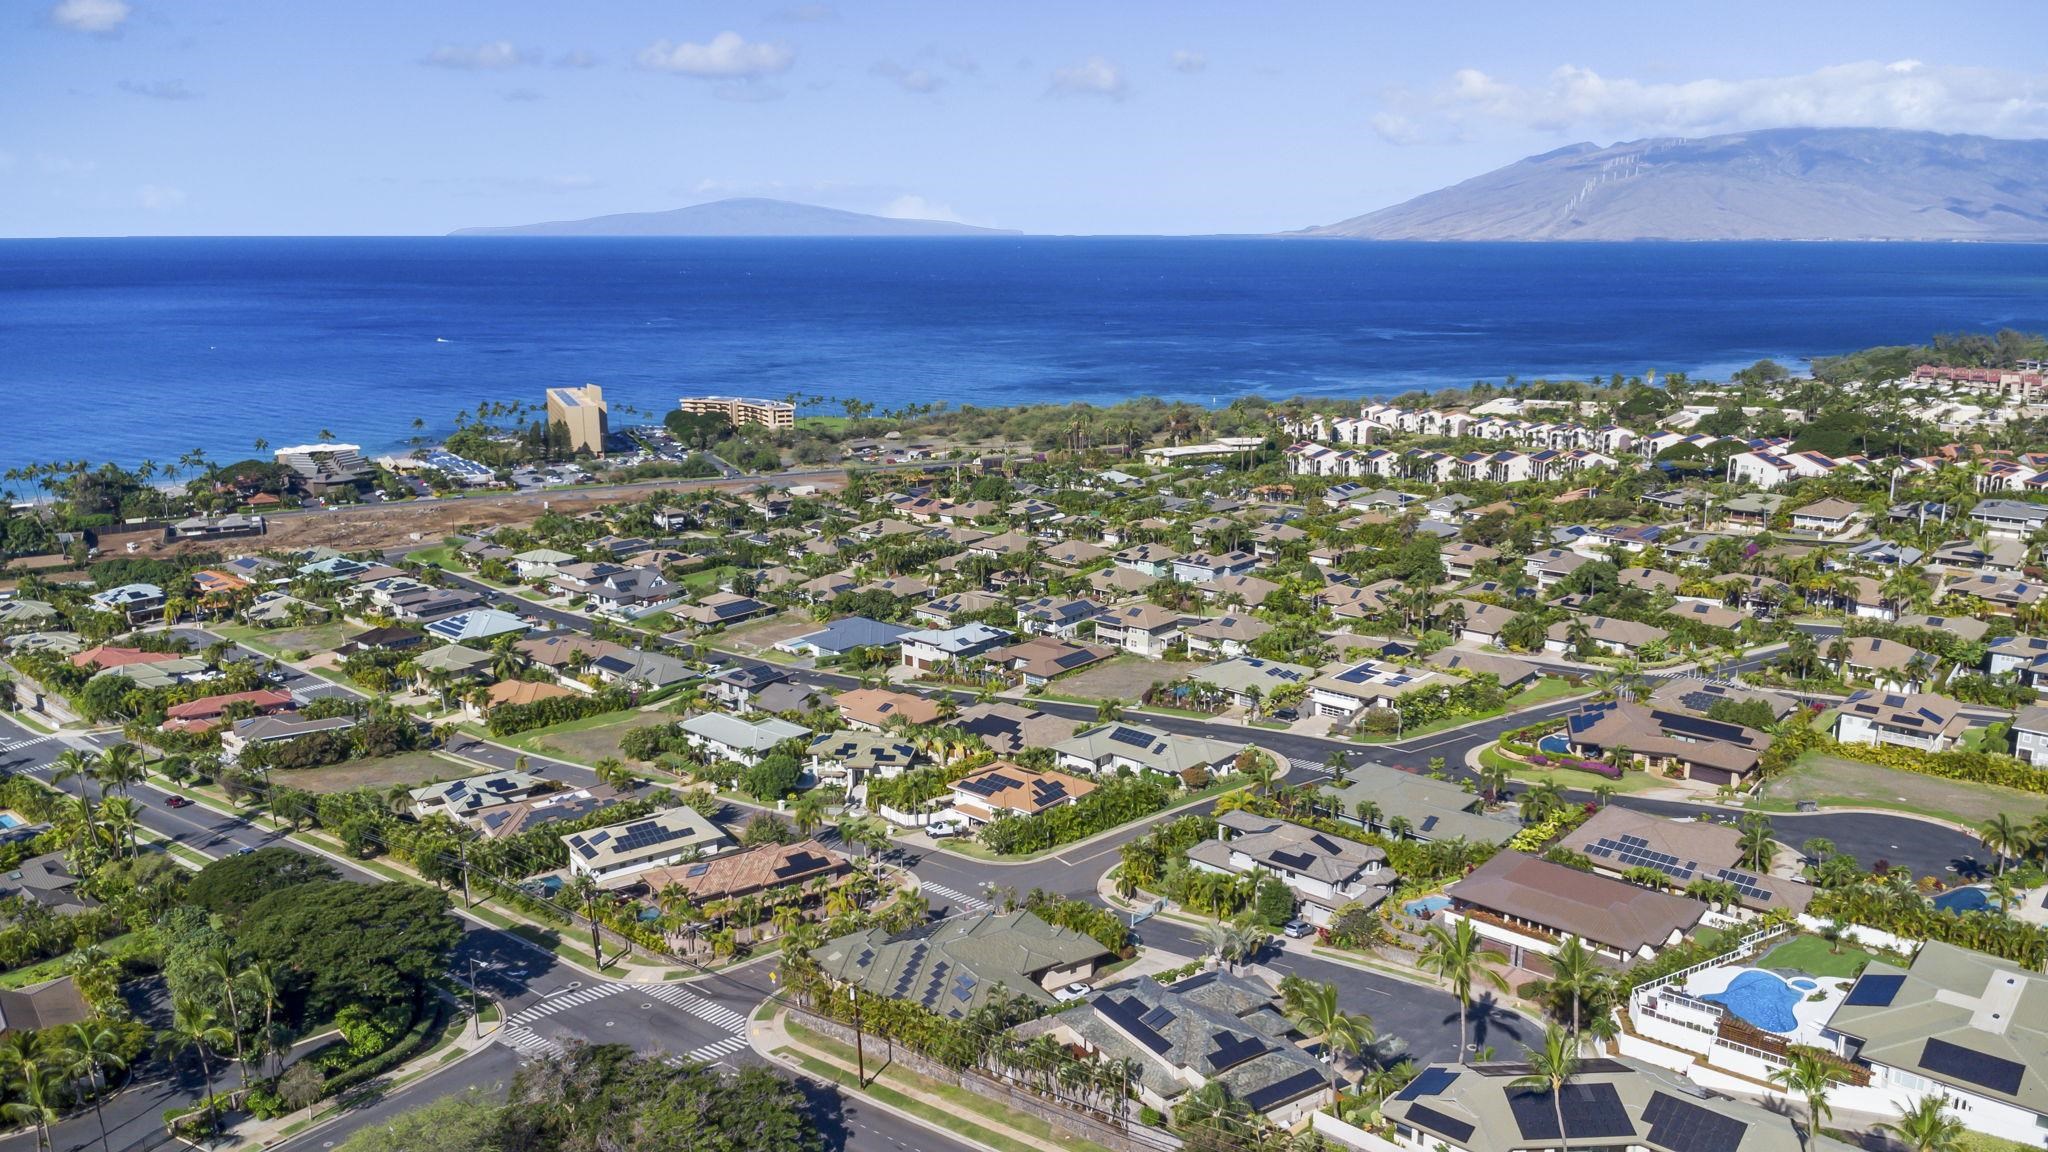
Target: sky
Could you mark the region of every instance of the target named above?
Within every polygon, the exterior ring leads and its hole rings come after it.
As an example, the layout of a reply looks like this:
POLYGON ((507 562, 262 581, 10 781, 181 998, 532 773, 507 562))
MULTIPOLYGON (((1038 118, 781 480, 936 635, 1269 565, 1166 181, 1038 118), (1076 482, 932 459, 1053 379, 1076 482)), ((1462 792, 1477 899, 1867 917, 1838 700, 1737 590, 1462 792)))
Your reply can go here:
POLYGON ((1815 0, 1682 4, 1062 2, 777 3, 514 0, 0 0, 0 235, 406 234, 670 208, 732 196, 766 196, 893 216, 940 218, 1044 233, 1236 233, 1280 231, 1341 220, 1563 145, 1813 124, 1900 127, 2018 137, 2048 136, 2048 4, 1815 0))

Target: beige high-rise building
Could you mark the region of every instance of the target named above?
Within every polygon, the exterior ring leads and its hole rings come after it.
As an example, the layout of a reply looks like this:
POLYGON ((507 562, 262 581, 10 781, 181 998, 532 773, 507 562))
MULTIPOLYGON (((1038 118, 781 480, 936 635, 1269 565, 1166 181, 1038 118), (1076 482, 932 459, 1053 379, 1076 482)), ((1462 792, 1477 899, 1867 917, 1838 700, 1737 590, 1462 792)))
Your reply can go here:
POLYGON ((550 425, 560 424, 566 426, 571 451, 586 450, 595 455, 603 455, 608 427, 608 410, 600 385, 587 384, 580 387, 560 387, 547 389, 546 397, 547 417, 550 425))
POLYGON ((733 396, 689 396, 679 398, 679 410, 689 414, 715 413, 725 415, 735 427, 746 424, 757 424, 773 429, 793 428, 795 407, 790 403, 757 398, 733 396))

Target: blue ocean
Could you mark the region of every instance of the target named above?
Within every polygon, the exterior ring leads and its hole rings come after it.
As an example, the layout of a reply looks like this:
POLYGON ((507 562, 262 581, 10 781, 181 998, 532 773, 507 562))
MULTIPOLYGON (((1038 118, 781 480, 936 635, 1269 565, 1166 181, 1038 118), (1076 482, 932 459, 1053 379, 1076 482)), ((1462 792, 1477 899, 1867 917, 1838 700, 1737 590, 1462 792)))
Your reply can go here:
POLYGON ((0 240, 0 379, 12 404, 0 467, 60 459, 169 460, 197 448, 219 461, 331 432, 375 451, 452 428, 455 413, 486 401, 538 400, 551 384, 600 382, 614 406, 663 412, 687 392, 856 397, 886 408, 912 401, 971 405, 1112 400, 1146 394, 1216 405, 1242 395, 1377 395, 1485 380, 1683 371, 1713 375, 1769 355, 1790 361, 1878 344, 1922 341, 1939 330, 2048 329, 2048 248, 1992 245, 1808 244, 1435 245, 1238 239, 1096 238, 813 240, 446 238, 0 240))

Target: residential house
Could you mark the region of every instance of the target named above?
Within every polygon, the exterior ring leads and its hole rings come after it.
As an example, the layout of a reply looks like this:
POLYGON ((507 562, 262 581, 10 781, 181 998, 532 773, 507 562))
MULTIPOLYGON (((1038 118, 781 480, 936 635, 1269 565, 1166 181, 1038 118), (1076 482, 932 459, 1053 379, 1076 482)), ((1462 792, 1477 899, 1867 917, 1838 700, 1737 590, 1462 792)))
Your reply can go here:
POLYGON ((833 700, 843 721, 858 729, 877 732, 885 730, 898 721, 917 726, 934 724, 942 717, 942 708, 936 700, 913 693, 876 688, 860 688, 841 693, 833 700))
POLYGON ((1183 628, 1182 634, 1190 659, 1238 658, 1248 654, 1254 641, 1271 630, 1272 625, 1254 617, 1230 613, 1219 617, 1207 618, 1183 628))
POLYGON ((1236 757, 1248 747, 1245 743, 1170 733, 1142 725, 1118 721, 1092 726, 1052 746, 1059 767, 1073 771, 1095 774, 1124 770, 1152 772, 1180 779, 1191 770, 1218 775, 1232 770, 1236 757))
POLYGON ((1484 797, 1458 784, 1396 769, 1377 762, 1346 768, 1342 779, 1322 782, 1314 805, 1341 820, 1383 835, 1425 842, 1463 840, 1476 845, 1503 844, 1520 830, 1520 822, 1511 815, 1488 815, 1484 809, 1484 797))
POLYGON ((1826 537, 1839 537, 1861 528, 1863 520, 1862 508, 1854 502, 1838 497, 1829 497, 1793 510, 1789 513, 1792 530, 1812 533, 1826 537))
POLYGON ((1443 691, 1454 685, 1452 679, 1434 671, 1409 669, 1383 661, 1369 659, 1312 680, 1309 684, 1308 700, 1318 715, 1351 721, 1370 708, 1393 709, 1410 693, 1443 691))
POLYGON ((533 704, 543 700, 567 697, 575 694, 572 690, 556 683, 510 679, 496 682, 487 687, 481 700, 466 699, 464 703, 465 714, 474 721, 487 721, 490 714, 501 707, 533 704))
POLYGON ((473 642, 487 642, 501 635, 523 635, 532 630, 532 626, 519 616, 495 609, 473 609, 427 624, 426 631, 445 640, 456 643, 473 642))
POLYGON ((1149 975, 1096 992, 1086 1003, 1018 1026, 1010 1035, 1026 1042, 1048 1036, 1060 1045, 1134 1070, 1130 1088, 1144 1107, 1166 1114, 1202 1085, 1220 1083, 1233 1101, 1285 1129, 1329 1102, 1331 1076, 1314 1052, 1303 1047, 1273 988, 1262 980, 1210 969, 1164 986, 1149 975))
POLYGON ((1099 610, 1097 605, 1087 600, 1067 597, 1046 596, 1017 605, 1016 613, 1018 631, 1026 635, 1044 635, 1072 639, 1078 636, 1084 624, 1099 610))
POLYGON ((2048 767, 2048 708, 2041 705, 2030 705, 2019 710, 2011 724, 2013 742, 2012 755, 2028 764, 2048 767))
POLYGON ((895 737, 867 731, 847 730, 822 734, 813 738, 806 750, 808 769, 817 784, 842 786, 851 796, 864 796, 866 782, 872 778, 892 778, 909 769, 918 757, 914 746, 895 737))
POLYGON ((768 686, 788 681, 791 675, 789 669, 758 662, 734 664, 712 678, 705 687, 706 692, 717 702, 734 711, 744 714, 759 710, 755 704, 755 697, 768 686))
POLYGON ((636 874, 657 866, 715 855, 733 848, 735 844, 723 830, 691 808, 681 805, 614 825, 561 835, 569 851, 569 874, 592 877, 604 888, 615 889, 636 881, 636 874))
POLYGON ((1622 700, 1589 704, 1566 718, 1564 736, 1574 756, 1598 761, 1621 755, 1648 770, 1673 778, 1691 780, 1715 786, 1746 784, 1759 772, 1762 757, 1772 744, 1771 736, 1753 729, 1684 712, 1665 711, 1622 700))
POLYGON ((160 586, 146 583, 131 583, 95 592, 88 598, 97 609, 118 614, 131 624, 160 616, 166 601, 166 595, 160 586))
POLYGON ((1969 518, 1993 537, 2022 541, 2030 540, 2048 525, 2048 505, 2027 503, 2005 499, 1982 500, 1972 508, 1969 518))
POLYGON ((1159 605, 1148 602, 1134 602, 1104 608, 1094 618, 1094 636, 1098 642, 1152 659, 1161 659, 1184 625, 1180 614, 1159 605))
POLYGON ((1184 583, 1198 583, 1216 581, 1231 576, 1247 575, 1258 565, 1258 559, 1252 553, 1240 550, 1218 553, 1198 552, 1175 558, 1171 564, 1171 572, 1174 579, 1184 583))
POLYGON ((1424 663, 1441 671, 1462 673, 1467 676, 1492 675, 1502 688, 1512 692, 1531 685, 1540 678, 1540 672, 1531 664, 1513 657, 1471 652, 1453 648, 1439 649, 1424 658, 1424 663))
POLYGON ((555 781, 515 771, 500 771, 411 789, 408 793, 413 815, 418 818, 439 814, 457 818, 468 817, 484 809, 525 800, 557 788, 555 781))
POLYGON ((1073 735, 1076 725, 1074 721, 1021 705, 1004 702, 990 702, 965 707, 951 723, 963 731, 979 739, 1000 757, 1015 757, 1028 748, 1048 747, 1073 735))
POLYGON ((838 986, 855 985, 874 996, 912 1001, 940 1015, 958 1019, 968 1016, 1000 988, 1005 995, 1022 996, 1047 1009, 1058 1004, 1049 990, 1091 976, 1098 965, 1111 959, 1111 952, 1086 934, 1048 924, 1030 911, 970 913, 892 933, 878 926, 827 941, 812 952, 823 974, 838 986))
POLYGON ((349 715, 305 720, 289 714, 273 714, 231 721, 221 732, 221 747, 225 758, 236 761, 249 746, 283 742, 322 732, 343 731, 356 727, 357 720, 349 715))
POLYGON ((1154 579, 1168 578, 1172 575, 1174 562, 1182 555, 1168 546, 1157 544, 1140 544, 1125 548, 1113 554, 1114 566, 1131 570, 1154 579))
POLYGON ((1021 642, 989 651, 984 657, 989 663, 1017 674, 1026 687, 1042 687, 1058 677, 1090 666, 1112 657, 1114 650, 1101 645, 1085 644, 1048 635, 1037 635, 1021 642))
POLYGON ((1814 894, 1811 885, 1750 868, 1745 861, 1740 829, 1708 819, 1672 819, 1608 804, 1560 841, 1558 847, 1583 855, 1598 872, 1624 879, 1632 869, 1650 867, 1666 875, 1668 887, 1681 890, 1698 880, 1730 884, 1738 906, 1754 915, 1780 910, 1803 915, 1814 894))
POLYGON ((1075 802, 1095 789, 1094 782, 1061 772, 1035 772, 1005 760, 998 760, 953 783, 950 807, 944 815, 976 828, 1006 816, 1029 817, 1075 802))
POLYGON ((1567 549, 1551 548, 1528 557, 1523 564, 1525 573, 1537 581, 1539 588, 1550 589, 1580 567, 1594 561, 1589 557, 1567 549))
POLYGON ((1579 937, 1589 950, 1621 965, 1649 959, 1682 941, 1709 910, 1704 903, 1558 864, 1516 851, 1502 851, 1444 891, 1453 903, 1440 914, 1448 921, 1468 920, 1489 946, 1503 951, 1511 968, 1545 964, 1568 937, 1579 937))
POLYGON ((1829 654, 1829 663, 1843 680, 1867 680, 1882 690, 1909 694, 1922 691, 1935 666, 1935 658, 1911 646, 1877 636, 1841 637, 1846 654, 1838 658, 1831 654, 1837 649, 1833 641, 1823 650, 1829 654))
POLYGON ((1386 864, 1386 853, 1377 847, 1282 820, 1235 809, 1217 818, 1218 836, 1189 847, 1185 856, 1196 869, 1229 875, 1263 872, 1277 877, 1301 899, 1301 918, 1327 928, 1339 910, 1353 904, 1369 910, 1384 901, 1399 878, 1386 864))
POLYGON ((847 857, 809 838, 788 844, 759 844, 697 861, 655 866, 634 876, 635 887, 657 897, 674 889, 698 906, 745 899, 778 890, 790 890, 820 881, 830 882, 851 872, 852 866, 847 857))
POLYGON ((257 715, 272 715, 297 708, 297 699, 291 692, 279 689, 258 689, 249 691, 208 696, 172 705, 165 709, 166 718, 159 727, 164 731, 206 732, 222 724, 232 712, 257 715))
POLYGON ((935 670, 949 663, 975 658, 1010 641, 1014 633, 982 622, 970 623, 942 630, 922 630, 903 634, 899 639, 903 666, 922 671, 935 670))
POLYGON ((810 735, 810 729, 770 716, 752 721, 723 713, 707 712, 687 717, 676 725, 684 732, 689 743, 715 758, 732 760, 750 767, 757 764, 779 744, 810 735))
POLYGON ((1838 708, 1834 729, 1835 739, 1843 743, 1890 744, 1931 752, 1952 751, 1968 726, 1957 702, 1933 694, 1862 690, 1853 694, 1838 708))
POLYGON ((1271 699, 1275 693, 1291 687, 1305 687, 1315 674, 1314 669, 1307 666, 1249 657, 1242 657, 1212 664, 1191 674, 1189 678, 1198 684, 1208 685, 1224 693, 1232 706, 1252 710, 1271 699))
POLYGON ((1551 625, 1546 632, 1545 651, 1562 654, 1576 654, 1574 637, 1582 626, 1593 649, 1603 654, 1642 659, 1645 647, 1669 644, 1670 634, 1665 629, 1634 621, 1596 615, 1581 615, 1551 625))
POLYGON ((774 613, 777 609, 772 605, 754 598, 731 592, 721 591, 705 595, 693 604, 672 609, 672 615, 701 629, 708 629, 726 626, 759 616, 774 613))
POLYGON ((856 649, 893 647, 911 628, 856 616, 836 618, 820 631, 805 633, 776 644, 775 649, 789 653, 827 659, 841 656, 856 649))

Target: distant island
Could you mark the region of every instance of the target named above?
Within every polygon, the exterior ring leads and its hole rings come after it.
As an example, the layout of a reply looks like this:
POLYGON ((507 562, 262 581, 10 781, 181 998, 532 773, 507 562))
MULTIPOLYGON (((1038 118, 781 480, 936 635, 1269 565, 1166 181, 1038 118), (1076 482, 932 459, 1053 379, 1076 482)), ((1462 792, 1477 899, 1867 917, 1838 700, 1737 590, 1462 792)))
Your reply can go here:
POLYGON ((1771 240, 2048 242, 2048 140, 2013 140, 1890 129, 1786 128, 1689 139, 1646 139, 1603 147, 1582 143, 1532 157, 1391 207, 1287 235, 1378 240, 1484 241, 1771 240))
POLYGON ((854 237, 1015 236, 1022 233, 939 220, 892 218, 765 198, 732 198, 665 211, 615 214, 582 219, 499 227, 474 227, 455 230, 453 236, 503 236, 854 237))

